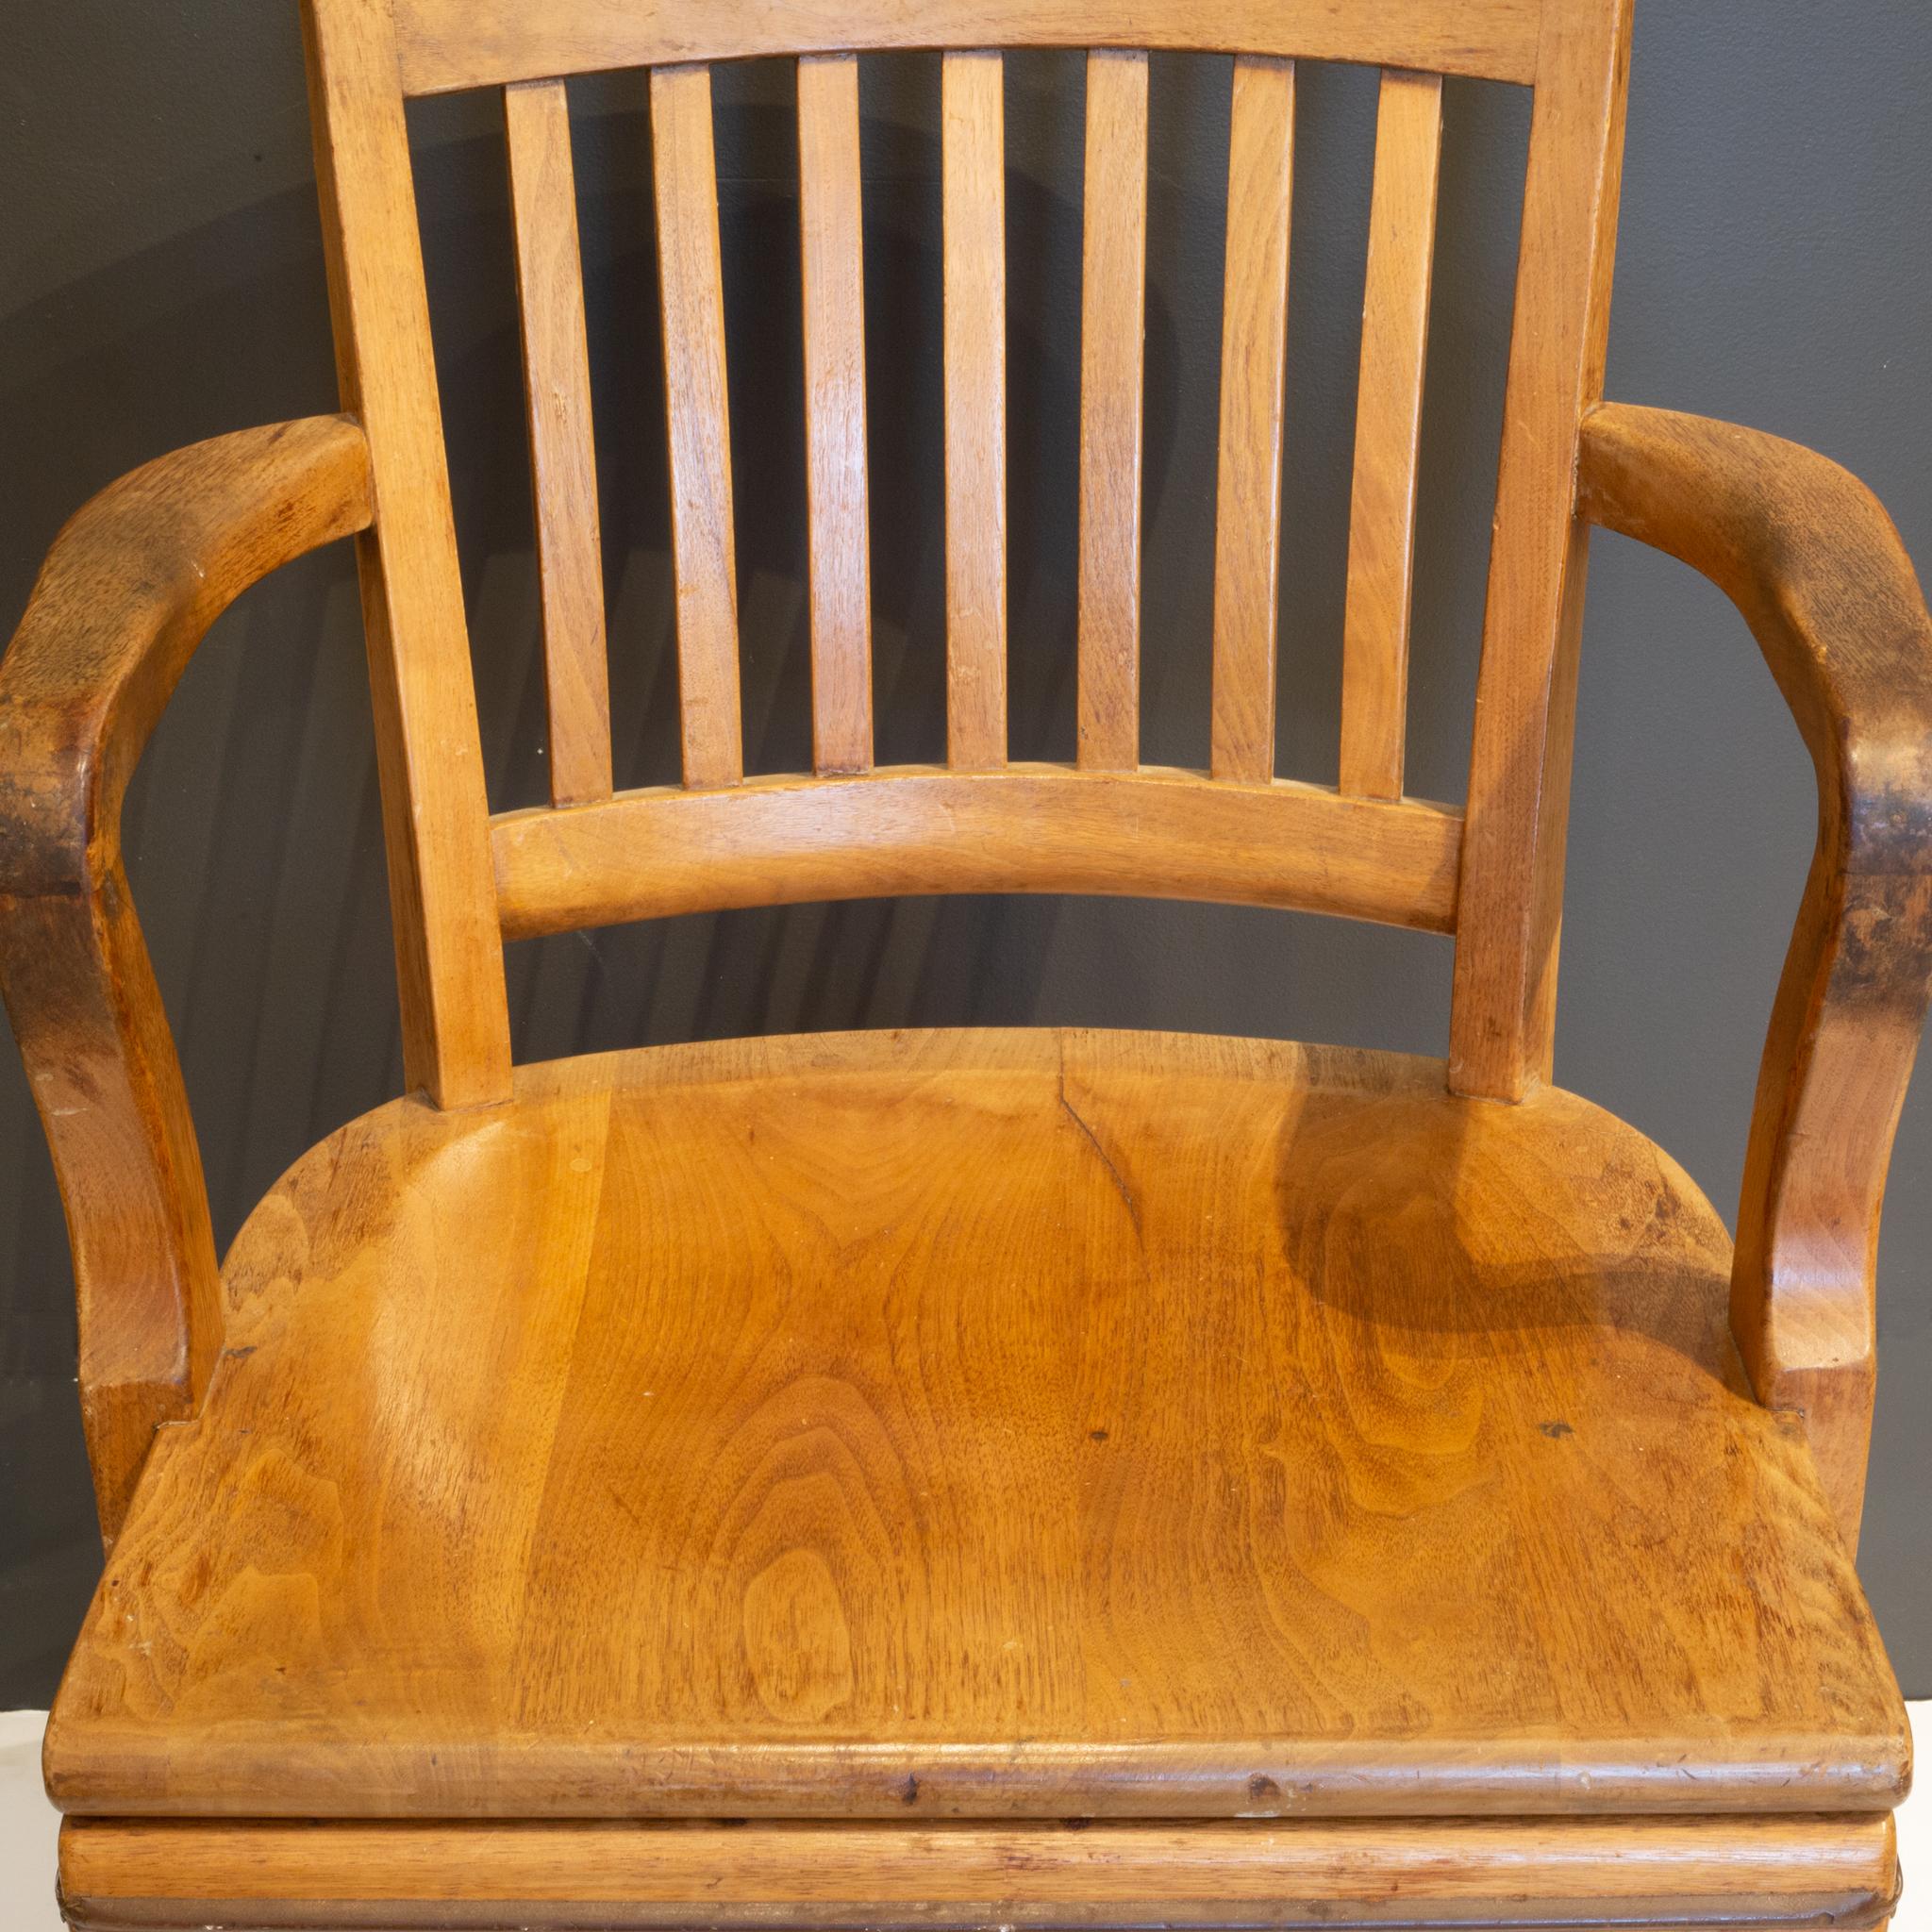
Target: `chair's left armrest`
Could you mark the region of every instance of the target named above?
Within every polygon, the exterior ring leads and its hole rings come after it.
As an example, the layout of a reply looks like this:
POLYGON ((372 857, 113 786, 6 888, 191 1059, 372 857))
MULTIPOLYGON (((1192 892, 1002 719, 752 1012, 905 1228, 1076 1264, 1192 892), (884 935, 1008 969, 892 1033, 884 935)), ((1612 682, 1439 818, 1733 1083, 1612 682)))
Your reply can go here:
POLYGON ((122 868, 119 819, 128 778, 180 675, 208 625, 242 590, 285 561, 371 524, 373 509, 367 445, 355 421, 332 416, 242 432, 166 456, 113 484, 80 511, 57 538, 0 671, 0 982, 58 1174, 73 1250, 78 1307, 83 1411, 103 1532, 111 1543, 158 1424, 192 1414, 221 1343, 219 1281, 201 1165, 175 1050, 122 868))
POLYGON ((1760 1399, 1801 1412, 1847 1542, 1856 1549, 1868 1453, 1875 1363, 1874 1286, 1881 1205, 1892 1141, 1932 988, 1932 617, 1893 525, 1868 489, 1824 457, 1739 426, 1646 408, 1605 405, 1586 418, 1581 443, 1578 508, 1586 518, 1665 550, 1709 576, 1741 610, 1794 714, 1816 768, 1820 799, 1818 842, 1761 1063, 1746 1159, 1732 1294, 1733 1325, 1760 1399))

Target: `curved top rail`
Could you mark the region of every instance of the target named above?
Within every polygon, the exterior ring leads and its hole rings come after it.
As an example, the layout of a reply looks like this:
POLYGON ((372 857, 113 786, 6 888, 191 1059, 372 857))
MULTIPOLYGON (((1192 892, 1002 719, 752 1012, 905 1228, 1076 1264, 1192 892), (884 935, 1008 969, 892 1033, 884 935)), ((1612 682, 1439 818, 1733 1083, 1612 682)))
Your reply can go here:
POLYGON ((416 95, 621 68, 798 54, 1001 46, 1130 47, 1343 60, 1527 83, 1535 77, 1543 0, 1222 0, 1210 8, 1197 0, 395 0, 394 12, 403 90, 416 95))

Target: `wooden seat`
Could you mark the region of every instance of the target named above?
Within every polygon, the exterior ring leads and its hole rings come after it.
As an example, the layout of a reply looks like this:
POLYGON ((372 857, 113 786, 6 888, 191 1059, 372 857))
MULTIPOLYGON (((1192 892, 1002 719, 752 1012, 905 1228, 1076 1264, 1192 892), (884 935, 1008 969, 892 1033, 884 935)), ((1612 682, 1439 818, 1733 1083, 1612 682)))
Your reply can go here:
POLYGON ((1236 1040, 1041 1032, 852 1035, 663 1049, 524 1069, 512 1107, 478 1117, 398 1101, 325 1141, 263 1202, 227 1262, 228 1346, 199 1421, 165 1435, 75 1655, 47 1744, 51 1787, 73 1811, 456 1817, 1284 1817, 1885 1808, 1906 1775, 1905 1715, 1796 1423, 1754 1402, 1728 1330, 1728 1238, 1682 1170, 1600 1109, 1554 1090, 1513 1110, 1451 1098, 1439 1062, 1236 1040))
POLYGON ((108 1563, 48 1730, 66 1914, 75 1928, 753 1928, 1879 1926, 1900 1884, 1890 1817, 1909 1772, 1902 1705, 1854 1574, 1874 1385, 1874 1262, 1890 1147, 1932 987, 1932 617, 1884 511, 1841 470, 1764 434, 1603 401, 1630 0, 303 0, 344 411, 177 451, 108 489, 62 532, 0 674, 0 979, 56 1159, 75 1254, 81 1399, 108 1563), (208 624, 265 572, 341 537, 358 541, 408 1093, 307 1155, 218 1262, 193 1125, 119 852, 119 807, 148 734, 208 624), (1819 835, 1749 1121, 1736 1240, 1660 1149, 1552 1083, 1573 711, 1591 527, 1661 545, 1730 593, 1790 701, 1819 775, 1819 835), (1444 1059, 1152 1034, 941 1033, 722 1043, 516 1067, 505 942, 727 907, 966 891, 1156 894, 1377 920, 1454 940, 1444 1059), (489 88, 504 108, 543 627, 550 801, 494 812, 487 792, 405 109, 409 96, 489 88), (1460 804, 1407 794, 1407 646, 1446 75, 1534 93, 1469 783, 1460 804), (945 596, 946 762, 875 766, 859 58, 907 48, 939 54, 945 596), (812 770, 746 774, 711 63, 795 61, 812 770), (1008 757, 1005 46, 1085 50, 1075 758, 1008 757), (1141 635, 1150 49, 1213 56, 1227 102, 1227 183, 1205 770, 1143 762, 1141 635), (648 70, 682 782, 619 791, 568 81, 648 70), (1297 62, 1381 69, 1357 398, 1336 785, 1278 775, 1275 724, 1297 62))

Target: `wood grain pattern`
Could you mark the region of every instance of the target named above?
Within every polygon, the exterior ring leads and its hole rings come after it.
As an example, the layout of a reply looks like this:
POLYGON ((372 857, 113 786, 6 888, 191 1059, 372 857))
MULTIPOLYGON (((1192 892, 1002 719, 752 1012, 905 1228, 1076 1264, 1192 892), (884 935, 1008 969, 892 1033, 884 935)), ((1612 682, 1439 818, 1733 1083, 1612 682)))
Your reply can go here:
POLYGON ((1574 690, 1587 549, 1574 518, 1576 452, 1582 416, 1602 395, 1625 112, 1631 0, 1545 0, 1524 195, 1524 222, 1467 807, 1469 825, 1452 1009, 1450 1065, 1457 1091, 1509 1101, 1550 1075, 1574 690))
POLYGON ((389 0, 305 0, 303 10, 323 219, 343 407, 360 421, 368 441, 379 516, 358 546, 399 983, 406 1079, 445 1107, 489 1104, 508 1091, 510 1051, 502 954, 491 898, 484 777, 408 145, 389 0))
POLYGON ((1904 1709, 1853 1569, 1871 1414, 1874 1259, 1889 1147, 1932 987, 1932 617, 1884 513, 1834 465, 1746 430, 1600 406, 1630 0, 305 0, 345 405, 358 412, 189 450, 116 486, 62 536, 0 678, 0 966, 75 1229, 87 1424, 110 1557, 47 1733, 71 1923, 108 1928, 928 1927, 1881 1925, 1898 1890, 1890 1813, 1909 1775, 1904 1709), (237 589, 300 549, 359 531, 410 1081, 422 1090, 332 1135, 262 1201, 218 1275, 192 1127, 114 833, 125 777, 197 637, 237 589), (501 941, 622 919, 823 898, 975 891, 1131 892, 1342 912, 1458 936, 1450 1062, 1263 1042, 1063 1030, 851 1035, 660 1048, 510 1071, 501 941), (1549 1084, 1577 639, 1592 522, 1673 550, 1737 600, 1794 708, 1820 777, 1819 843, 1764 1053, 1735 1249, 1688 1176, 1640 1134, 1549 1084), (506 92, 559 808, 487 817, 401 97, 487 78, 506 92), (1469 820, 1400 796, 1415 471, 1442 90, 1423 68, 1537 83, 1469 820), (949 768, 872 765, 857 46, 942 49, 949 768), (744 779, 717 188, 707 58, 798 51, 816 776, 744 779), (1136 770, 1148 45, 1234 51, 1209 774, 1136 770), (651 64, 686 784, 614 797, 565 73, 651 64), (1008 765, 1003 42, 1088 49, 1078 765, 1008 765), (1352 513, 1341 786, 1272 778, 1295 56, 1383 65, 1352 513))
POLYGON ((1213 621, 1211 773, 1217 778, 1263 783, 1274 776, 1282 438, 1294 114, 1294 69, 1290 62, 1240 58, 1234 62, 1223 325, 1213 621))
POLYGON ((1386 799, 1403 795, 1409 641, 1422 410, 1433 265, 1441 130, 1441 76, 1394 72, 1384 74, 1380 94, 1360 356, 1344 631, 1340 781, 1343 791, 1386 799))
POLYGON ((415 94, 577 73, 675 62, 871 49, 1117 46, 1334 59, 1528 82, 1536 76, 1541 0, 1224 0, 1209 9, 1191 0, 605 0, 533 5, 527 0, 396 0, 406 88, 415 94))
POLYGON ((683 774, 689 787, 735 786, 743 774, 737 587, 722 276, 709 73, 705 67, 654 68, 650 88, 669 439, 683 774))
POLYGON ((814 768, 819 774, 851 774, 869 770, 873 760, 869 538, 858 77, 856 57, 802 58, 797 73, 804 321, 814 768))
POLYGON ((367 526, 373 511, 367 444, 353 422, 328 417, 240 433, 171 455, 114 483, 67 525, 48 558, 0 671, 0 981, 66 1205, 78 1306, 80 1397, 102 1534, 111 1547, 157 1426, 192 1414, 219 1350, 222 1324, 215 1251, 198 1149, 176 1057, 121 860, 120 818, 125 789, 155 724, 208 625, 242 590, 290 558, 367 526))
POLYGON ((70 1910, 109 1912, 129 1901, 206 1901, 203 1923, 233 1921, 280 1898, 387 1907, 386 1926, 480 1924, 493 1901, 516 1901, 522 1925, 555 1925, 569 1906, 616 1907, 605 1924, 661 1924, 666 1908, 722 1924, 770 1925, 781 1910, 795 1924, 881 1922, 914 1906, 922 1924, 1100 1924, 1157 1908, 1163 1925, 1416 1924, 1435 1913, 1486 1908, 1481 1923, 1583 1924, 1654 1915, 1657 1921, 1807 1919, 1843 1928, 1874 1924, 1896 1894, 1899 1863, 1889 1816, 1734 1820, 1100 1824, 1076 1831, 1056 1823, 906 1824, 561 1823, 539 1826, 69 1822, 61 1838, 61 1884, 70 1910))
POLYGON ((570 116, 564 83, 550 81, 511 86, 504 93, 513 232, 517 261, 545 655, 551 797, 556 804, 583 803, 610 795, 611 748, 601 533, 570 116))
POLYGON ((1554 1090, 1507 1109, 1448 1095, 1441 1063, 1264 1042, 1048 1031, 852 1035, 666 1048, 520 1069, 513 1108, 458 1115, 399 1101, 331 1137, 266 1198, 226 1260, 227 1345, 199 1421, 159 1439, 51 1718, 45 1764, 63 1809, 121 1815, 1088 1817, 1885 1811, 1905 1779, 1905 1713, 1797 1423, 1755 1402, 1728 1335, 1729 1241, 1688 1176, 1629 1127, 1554 1090))
POLYGON ((1024 764, 979 774, 903 766, 839 783, 775 776, 705 800, 666 789, 624 794, 606 808, 505 814, 494 821, 499 902, 507 939, 704 909, 906 893, 1020 891, 1096 892, 1295 907, 1442 932, 1454 928, 1460 816, 1442 807, 1340 799, 1333 791, 1288 781, 1236 790, 1194 774, 1149 767, 1132 774, 1084 774, 1062 766, 1024 764))
POLYGON ((1083 236, 1079 486, 1077 757, 1083 770, 1132 770, 1139 764, 1141 556, 1148 144, 1148 72, 1145 53, 1099 50, 1088 56, 1083 236))
POLYGON ((1007 559, 1006 317, 1003 59, 997 52, 947 53, 942 63, 943 325, 948 760, 958 770, 998 768, 1008 756, 1007 681, 1007 559))
POLYGON ((1892 1137, 1922 1032, 1932 978, 1932 617, 1895 529, 1866 489, 1826 458, 1754 430, 1621 405, 1598 409, 1585 422, 1580 470, 1581 509, 1591 521, 1664 548, 1711 577, 1740 608, 1791 708, 1818 772, 1818 843, 1763 1054, 1740 1209, 1732 1321, 1762 1400, 1802 1411, 1849 1545, 1857 1546, 1875 1370, 1875 1253, 1892 1137))

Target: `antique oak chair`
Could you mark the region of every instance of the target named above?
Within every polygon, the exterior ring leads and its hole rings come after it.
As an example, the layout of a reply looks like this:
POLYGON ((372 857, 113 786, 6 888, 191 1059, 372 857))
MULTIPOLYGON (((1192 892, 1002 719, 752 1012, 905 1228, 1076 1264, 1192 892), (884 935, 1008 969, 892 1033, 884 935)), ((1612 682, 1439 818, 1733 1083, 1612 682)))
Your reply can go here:
POLYGON ((0 675, 0 962, 68 1208, 79 1288, 82 1401, 108 1559, 46 1737, 67 1915, 76 1926, 1879 1925, 1898 1888, 1890 1815, 1909 1777, 1904 1707, 1853 1571, 1873 1394, 1873 1259, 1885 1169, 1932 972, 1932 630, 1909 562, 1872 497, 1826 460, 1749 430, 1600 401, 1630 14, 1613 0, 307 0, 307 31, 345 413, 235 435, 166 458, 108 490, 61 534, 0 675), (299 553, 354 533, 359 545, 410 1093, 333 1134, 267 1195, 218 1268, 193 1134, 116 841, 127 777, 198 637, 239 591, 299 553), (1667 1154, 1548 1079, 1579 617, 1591 524, 1657 543, 1715 578, 1749 619, 1817 763, 1819 843, 1762 1062, 1737 1241, 1667 1154), (506 940, 694 910, 874 895, 991 891, 1152 894, 1319 910, 1455 936, 1447 1061, 1251 1041, 1061 1030, 867 1034, 712 1043, 513 1066, 502 964, 506 940), (412 94, 504 91, 530 408, 555 795, 493 818, 486 803, 403 104, 412 94), (1463 810, 1404 796, 1405 690, 1419 413, 1444 74, 1535 91, 1471 782, 1463 810), (873 762, 857 57, 903 47, 942 51, 947 764, 880 770, 873 762), (743 775, 710 62, 798 56, 814 771, 743 775), (1141 764, 1138 622, 1149 48, 1233 54, 1208 771, 1141 764), (667 387, 684 785, 614 793, 567 75, 648 68, 667 387), (1076 763, 1007 758, 1002 46, 1087 48, 1076 763), (1381 68, 1336 789, 1277 779, 1273 735, 1289 212, 1297 59, 1381 68))

